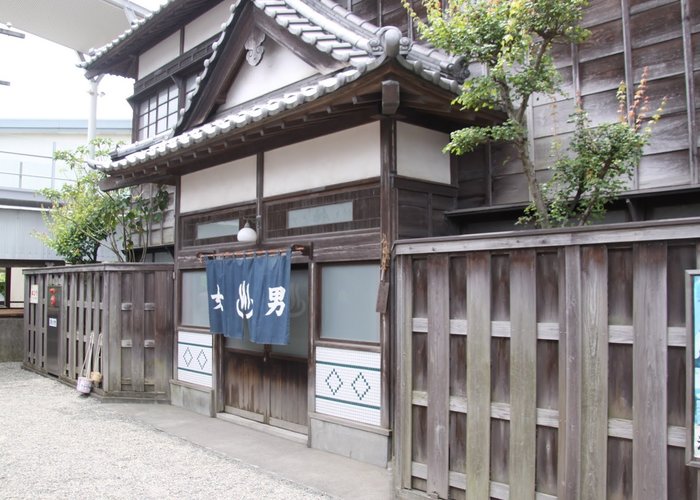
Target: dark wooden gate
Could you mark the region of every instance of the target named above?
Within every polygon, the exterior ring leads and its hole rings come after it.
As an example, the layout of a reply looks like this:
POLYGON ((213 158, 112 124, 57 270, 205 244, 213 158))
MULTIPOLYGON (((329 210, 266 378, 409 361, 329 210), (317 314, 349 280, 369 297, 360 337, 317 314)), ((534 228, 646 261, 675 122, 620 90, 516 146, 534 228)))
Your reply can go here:
POLYGON ((255 352, 225 349, 225 410, 262 422, 299 432, 306 433, 308 416, 307 406, 308 360, 274 354, 274 346, 266 345, 263 351, 255 352))
POLYGON ((700 218, 687 222, 670 221, 644 225, 612 226, 574 230, 399 242, 397 246, 397 376, 395 424, 396 481, 404 494, 416 490, 443 498, 634 499, 647 500, 697 498, 697 470, 685 466, 686 348, 684 270, 700 267, 700 218))
POLYGON ((59 319, 58 376, 65 381, 75 384, 85 358, 89 355, 90 336, 94 339, 92 354, 95 370, 103 373, 103 382, 93 390, 96 395, 109 398, 154 399, 168 399, 173 362, 173 266, 169 264, 96 264, 25 270, 25 367, 41 372, 47 372, 47 311, 52 287, 60 287, 59 319), (39 294, 37 303, 30 303, 31 286, 37 286, 39 294), (101 350, 98 341, 101 335, 102 341, 101 350))

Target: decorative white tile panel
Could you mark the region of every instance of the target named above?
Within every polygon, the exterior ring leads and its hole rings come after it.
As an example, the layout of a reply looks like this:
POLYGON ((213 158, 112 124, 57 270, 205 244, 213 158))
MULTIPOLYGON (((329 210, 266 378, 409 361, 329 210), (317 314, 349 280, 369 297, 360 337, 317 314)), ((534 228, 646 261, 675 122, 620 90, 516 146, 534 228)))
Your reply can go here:
POLYGON ((178 331, 178 358, 177 362, 178 374, 177 376, 178 380, 212 388, 212 362, 213 358, 212 341, 212 335, 195 333, 191 332, 178 331))
POLYGON ((318 347, 316 351, 315 410, 317 412, 373 425, 380 425, 381 420, 381 359, 379 353, 351 350, 318 347))

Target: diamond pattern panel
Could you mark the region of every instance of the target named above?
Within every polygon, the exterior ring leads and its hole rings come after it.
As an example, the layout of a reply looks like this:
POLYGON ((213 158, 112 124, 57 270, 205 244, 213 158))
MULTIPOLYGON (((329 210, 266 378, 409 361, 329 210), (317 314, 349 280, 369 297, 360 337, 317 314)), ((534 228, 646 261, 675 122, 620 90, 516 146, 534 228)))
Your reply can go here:
POLYGON ((319 347, 316 351, 316 398, 315 409, 318 413, 322 413, 374 425, 380 425, 381 413, 381 384, 380 357, 379 353, 319 347))
POLYGON ((178 359, 177 363, 178 371, 177 380, 212 388, 212 336, 207 334, 199 334, 191 332, 178 332, 178 359))

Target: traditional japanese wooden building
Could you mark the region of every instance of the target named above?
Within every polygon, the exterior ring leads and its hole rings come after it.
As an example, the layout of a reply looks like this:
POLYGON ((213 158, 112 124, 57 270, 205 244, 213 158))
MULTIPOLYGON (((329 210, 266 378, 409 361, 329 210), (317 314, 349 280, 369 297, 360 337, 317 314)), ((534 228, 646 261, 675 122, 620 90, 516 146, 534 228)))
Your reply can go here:
POLYGON ((177 185, 176 277, 177 281, 177 368, 171 386, 173 402, 211 415, 226 412, 308 434, 310 445, 385 465, 390 457, 391 411, 391 324, 388 307, 377 307, 382 265, 389 266, 389 248, 398 237, 451 234, 452 226, 442 215, 452 205, 457 192, 457 162, 441 151, 453 128, 500 119, 498 115, 463 113, 450 104, 471 69, 463 62, 411 41, 398 27, 378 27, 332 2, 273 1, 175 1, 97 53, 85 64, 89 76, 107 72, 135 78, 133 144, 117 151, 110 165, 105 166, 107 189, 147 182, 177 185), (208 309, 203 256, 252 247, 236 241, 237 231, 247 222, 258 232, 257 249, 302 246, 307 250, 293 257, 291 339, 287 346, 262 345, 208 334, 208 309))
MULTIPOLYGON (((509 229, 529 198, 525 180, 506 145, 493 144, 461 159, 441 153, 451 130, 503 120, 499 112, 467 113, 451 104, 463 81, 483 69, 417 42, 410 19, 399 1, 263 0, 174 0, 93 55, 84 64, 88 77, 109 73, 135 78, 133 143, 116 151, 104 169, 106 189, 149 183, 169 184, 176 188, 175 301, 176 346, 170 391, 172 403, 209 415, 234 415, 308 435, 308 445, 385 466, 396 453, 399 488, 458 498, 491 456, 490 497, 508 498, 507 476, 517 468, 496 446, 508 447, 508 429, 490 423, 510 421, 510 399, 497 399, 517 384, 498 389, 498 377, 522 380, 530 392, 529 375, 497 375, 523 362, 499 340, 510 337, 510 297, 531 290, 525 280, 511 291, 508 277, 512 269, 501 257, 523 242, 498 240, 494 259, 452 259, 454 252, 488 249, 489 239, 476 243, 402 244, 396 261, 390 252, 398 241, 509 229), (301 249, 292 256, 290 342, 284 346, 260 344, 209 334, 206 258, 285 248, 301 249), (467 437, 465 396, 477 394, 466 376, 479 365, 481 374, 494 372, 492 393, 479 408, 486 412, 470 436, 496 434, 477 464, 464 458, 483 446, 467 437), (494 358, 491 366, 466 363, 466 317, 502 307, 483 319, 489 340, 469 360, 494 358), (477 261, 490 270, 480 282, 492 302, 462 304, 465 281, 449 281, 477 261), (236 233, 247 223, 257 232, 255 243, 237 242, 236 233), (449 312, 434 301, 432 294, 449 303, 449 312), (436 251, 450 258, 422 258, 436 251), (425 340, 439 330, 442 340, 425 340), (415 247, 423 257, 408 259, 415 247)), ((699 72, 700 7, 688 1, 593 1, 583 22, 593 34, 581 47, 557 46, 554 52, 565 83, 560 97, 534 99, 529 112, 532 152, 544 174, 553 140, 566 141, 573 130, 567 119, 579 94, 594 123, 615 119, 617 86, 624 79, 631 89, 645 66, 649 67, 651 102, 669 93, 671 100, 627 194, 609 214, 609 222, 630 222, 697 215, 698 167, 695 89, 699 72)), ((564 375, 549 391, 552 406, 541 412, 539 391, 536 416, 537 458, 526 458, 525 483, 513 476, 511 484, 541 498, 567 498, 570 463, 562 460, 570 448, 557 433, 566 414, 558 408, 558 391, 569 382, 564 375)), ((547 367, 536 376, 556 373, 568 352, 556 345, 566 327, 556 309, 536 306, 550 316, 535 319, 535 343, 547 367)), ((540 282, 564 269, 563 251, 528 255, 525 269, 537 264, 540 282)), ((553 277, 543 294, 557 302, 566 284, 553 277)), ((632 481, 625 478, 608 489, 623 498, 632 481)), ((631 465, 632 453, 623 446, 613 449, 631 465)), ((524 243, 535 247, 547 240, 534 235, 524 243)), ((536 407, 529 391, 520 399, 536 407)), ((604 243, 621 244, 619 238, 606 236, 604 243)), ((683 262, 694 268, 686 247, 683 262)), ((675 236, 694 238, 694 229, 675 236)))

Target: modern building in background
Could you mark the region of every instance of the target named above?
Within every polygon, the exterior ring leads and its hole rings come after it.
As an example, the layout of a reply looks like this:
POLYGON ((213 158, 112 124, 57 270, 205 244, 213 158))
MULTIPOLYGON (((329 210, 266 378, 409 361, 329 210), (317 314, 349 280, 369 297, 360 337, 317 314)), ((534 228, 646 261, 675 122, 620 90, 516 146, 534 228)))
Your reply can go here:
MULTIPOLYGON (((63 184, 74 181, 74 175, 63 162, 54 160, 54 152, 61 150, 70 150, 86 143, 87 131, 87 120, 42 120, 0 119, 0 225, 2 232, 0 239, 0 308, 23 307, 23 288, 22 269, 62 263, 62 259, 35 237, 35 233, 46 231, 42 216, 48 203, 37 191, 46 188, 60 188, 63 184)), ((104 120, 97 123, 97 136, 110 138, 117 142, 129 142, 131 126, 130 120, 104 120)))

